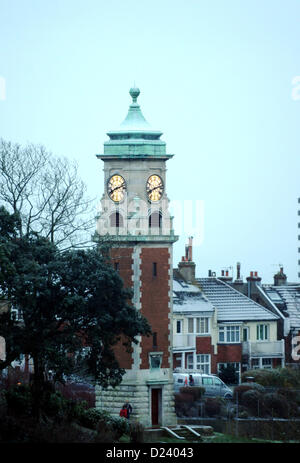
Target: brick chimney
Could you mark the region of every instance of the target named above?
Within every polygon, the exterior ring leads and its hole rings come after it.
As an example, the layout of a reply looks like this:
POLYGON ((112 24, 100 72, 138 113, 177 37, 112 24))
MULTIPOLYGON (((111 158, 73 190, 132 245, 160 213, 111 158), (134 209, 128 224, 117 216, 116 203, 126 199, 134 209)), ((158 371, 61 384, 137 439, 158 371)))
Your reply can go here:
POLYGON ((287 276, 285 275, 283 271, 283 267, 280 267, 280 271, 276 274, 274 276, 274 285, 277 286, 285 285, 287 282, 287 276))
POLYGON ((226 282, 231 282, 232 280, 232 276, 229 275, 229 270, 225 269, 227 270, 222 270, 221 272, 221 276, 217 278, 219 279, 226 282))
POLYGON ((254 295, 255 289, 255 284, 261 282, 261 277, 258 276, 258 272, 256 271, 251 271, 249 276, 246 279, 248 283, 248 296, 250 299, 253 293, 254 295))
POLYGON ((192 245, 193 237, 189 237, 188 243, 189 244, 185 246, 185 256, 183 256, 181 261, 178 265, 178 269, 181 275, 186 282, 190 283, 194 282, 195 278, 195 269, 196 265, 195 264, 192 260, 192 245))
POLYGON ((246 278, 246 279, 249 283, 249 280, 251 283, 251 281, 255 282, 259 282, 261 281, 261 277, 258 276, 258 272, 256 271, 251 271, 250 274, 251 275, 246 278))

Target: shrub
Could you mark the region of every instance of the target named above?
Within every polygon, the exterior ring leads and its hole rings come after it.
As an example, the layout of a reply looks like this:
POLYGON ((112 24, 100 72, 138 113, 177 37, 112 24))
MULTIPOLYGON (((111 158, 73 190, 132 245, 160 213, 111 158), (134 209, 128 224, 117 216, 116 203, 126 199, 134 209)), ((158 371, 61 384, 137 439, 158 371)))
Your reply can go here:
POLYGON ((64 416, 67 409, 67 401, 60 393, 56 392, 52 393, 46 393, 43 397, 41 407, 45 414, 50 417, 54 417, 55 416, 61 418, 64 416))
POLYGON ((94 409, 85 409, 82 407, 78 409, 78 414, 76 419, 79 424, 90 429, 97 431, 97 442, 107 442, 107 438, 110 439, 117 440, 124 434, 128 434, 130 429, 128 420, 123 418, 117 417, 112 417, 108 412, 100 410, 94 409))
POLYGON ((258 383, 252 382, 245 382, 247 383, 242 383, 238 386, 246 386, 256 390, 261 393, 264 393, 265 391, 265 387, 258 383))
POLYGON ((259 369, 255 370, 247 371, 242 374, 243 381, 248 375, 254 377, 254 381, 266 387, 275 387, 296 388, 300 388, 300 370, 287 367, 288 368, 278 368, 270 370, 268 369, 259 369))
POLYGON ((264 395, 264 405, 266 412, 267 413, 271 416, 283 418, 288 418, 289 412, 289 404, 287 400, 282 396, 276 393, 268 393, 264 395))
POLYGON ((201 387, 184 387, 180 388, 180 393, 192 396, 192 400, 194 401, 201 400, 205 392, 205 388, 201 387))
POLYGON ((237 398, 240 403, 242 396, 245 392, 250 390, 252 389, 250 385, 251 384, 242 384, 238 386, 237 385, 234 389, 234 392, 233 397, 235 401, 237 398))
POLYGON ((221 406, 223 402, 222 399, 218 398, 207 398, 205 401, 205 414, 210 417, 218 415, 220 415, 221 410, 221 406))
POLYGON ((103 423, 104 423, 109 420, 110 417, 108 413, 104 411, 93 409, 89 409, 85 410, 82 410, 78 417, 77 418, 78 423, 83 426, 91 429, 96 430, 102 422, 103 423))
POLYGON ((111 417, 106 421, 107 423, 107 429, 111 431, 115 440, 119 440, 123 434, 129 434, 132 425, 128 419, 120 417, 111 417))
POLYGON ((30 389, 28 386, 20 385, 21 386, 16 386, 6 391, 5 392, 5 396, 9 413, 19 416, 24 415, 30 415, 32 410, 32 397, 30 389))
POLYGON ((194 402, 194 398, 192 393, 187 392, 189 391, 184 391, 182 390, 186 388, 181 388, 180 391, 180 393, 176 393, 175 396, 175 402, 180 403, 190 403, 194 402))
POLYGON ((241 404, 245 406, 250 412, 256 416, 260 415, 260 417, 263 413, 263 394, 262 394, 257 390, 253 389, 249 389, 249 390, 244 392, 241 398, 241 404))
POLYGON ((67 400, 66 403, 66 419, 71 422, 71 421, 75 421, 79 423, 82 417, 87 409, 88 405, 86 401, 79 402, 72 400, 67 400))

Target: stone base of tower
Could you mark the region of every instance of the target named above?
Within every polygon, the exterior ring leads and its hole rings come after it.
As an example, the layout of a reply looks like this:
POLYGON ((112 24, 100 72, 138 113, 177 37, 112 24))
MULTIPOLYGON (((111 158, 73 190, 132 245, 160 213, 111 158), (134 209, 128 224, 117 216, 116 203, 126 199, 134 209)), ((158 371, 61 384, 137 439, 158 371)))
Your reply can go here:
POLYGON ((96 408, 100 410, 104 410, 108 412, 113 416, 119 416, 120 410, 127 399, 133 407, 133 411, 130 419, 133 421, 138 421, 146 427, 159 426, 174 426, 178 423, 175 411, 174 395, 173 378, 170 378, 169 371, 160 371, 159 375, 152 376, 149 370, 140 371, 135 381, 129 371, 124 376, 122 383, 116 389, 110 388, 103 390, 100 386, 96 387, 96 408))

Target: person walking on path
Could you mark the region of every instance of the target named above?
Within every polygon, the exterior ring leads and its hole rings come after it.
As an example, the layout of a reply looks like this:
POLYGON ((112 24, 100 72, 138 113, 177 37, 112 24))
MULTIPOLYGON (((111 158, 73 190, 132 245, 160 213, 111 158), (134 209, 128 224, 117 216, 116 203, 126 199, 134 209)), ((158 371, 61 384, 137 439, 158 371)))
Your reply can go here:
POLYGON ((120 411, 120 416, 126 418, 128 418, 128 414, 127 409, 125 405, 125 403, 120 411))

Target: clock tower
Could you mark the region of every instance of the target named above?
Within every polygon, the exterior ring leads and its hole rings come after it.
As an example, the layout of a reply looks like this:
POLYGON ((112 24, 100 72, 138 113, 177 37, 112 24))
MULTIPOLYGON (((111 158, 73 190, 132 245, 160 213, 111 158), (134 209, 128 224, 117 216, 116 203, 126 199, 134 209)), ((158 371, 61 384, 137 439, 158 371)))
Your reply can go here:
POLYGON ((174 156, 166 153, 166 143, 160 139, 162 131, 152 129, 144 117, 137 101, 140 92, 138 88, 131 88, 129 93, 132 99, 127 116, 119 128, 107 133, 109 140, 104 143, 104 152, 96 157, 104 162, 104 192, 101 202, 101 211, 97 224, 97 233, 111 242, 111 256, 113 265, 122 278, 126 287, 131 287, 133 291, 133 304, 147 319, 152 329, 151 337, 140 336, 137 345, 133 344, 131 353, 127 353, 121 342, 116 346, 115 353, 120 365, 126 372, 120 386, 103 390, 99 387, 96 393, 96 407, 117 415, 126 399, 133 405, 133 418, 147 426, 176 424, 174 404, 172 349, 172 245, 179 238, 174 235, 167 193, 166 162, 174 156))

